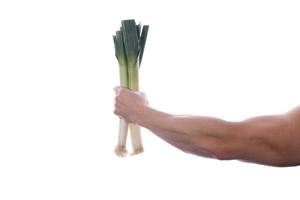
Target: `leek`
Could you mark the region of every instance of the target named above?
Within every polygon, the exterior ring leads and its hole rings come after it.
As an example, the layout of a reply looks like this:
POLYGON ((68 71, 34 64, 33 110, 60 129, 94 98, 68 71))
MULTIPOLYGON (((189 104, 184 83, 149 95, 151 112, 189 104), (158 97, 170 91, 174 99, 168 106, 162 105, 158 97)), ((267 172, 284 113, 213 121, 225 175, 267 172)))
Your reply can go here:
MULTIPOLYGON (((115 54, 119 64, 120 80, 120 85, 134 91, 139 91, 139 70, 143 55, 145 45, 147 37, 149 26, 144 24, 143 29, 141 25, 142 24, 136 25, 135 20, 123 20, 121 23, 122 25, 120 29, 113 38, 115 47, 115 54)), ((129 126, 131 137, 131 142, 133 150, 132 155, 141 153, 143 152, 143 148, 141 136, 141 131, 140 127, 136 124, 131 123, 129 124, 124 119, 120 119, 119 128, 118 143, 115 149, 115 153, 119 156, 123 156, 127 155, 126 144, 128 128, 129 126)))

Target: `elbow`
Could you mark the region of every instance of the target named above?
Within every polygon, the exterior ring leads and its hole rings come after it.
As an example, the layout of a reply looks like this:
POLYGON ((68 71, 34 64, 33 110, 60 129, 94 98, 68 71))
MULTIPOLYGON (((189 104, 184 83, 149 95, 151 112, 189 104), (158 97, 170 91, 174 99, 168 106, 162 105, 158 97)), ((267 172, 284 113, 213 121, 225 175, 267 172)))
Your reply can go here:
POLYGON ((226 137, 216 138, 215 137, 213 144, 210 146, 212 147, 211 151, 215 158, 219 160, 229 160, 238 159, 241 157, 241 153, 243 149, 243 144, 242 142, 235 132, 231 131, 226 133, 226 137))
POLYGON ((231 147, 228 147, 228 145, 221 145, 217 147, 216 147, 214 151, 213 150, 213 154, 214 158, 222 161, 225 160, 231 160, 236 158, 234 153, 231 147))
POLYGON ((236 123, 232 123, 226 122, 223 134, 221 134, 221 137, 215 138, 214 137, 213 143, 211 146, 213 147, 212 151, 215 158, 219 160, 228 160, 239 159, 241 150, 243 149, 243 144, 239 132, 240 134, 238 127, 236 123))
POLYGON ((224 152, 218 152, 214 154, 214 158, 221 161, 228 160, 232 160, 232 158, 228 153, 224 152))
POLYGON ((192 154, 203 157, 216 159, 221 160, 229 160, 234 159, 233 154, 229 147, 227 145, 223 144, 218 144, 214 141, 215 142, 207 142, 205 146, 202 145, 204 144, 199 144, 195 143, 186 145, 184 146, 181 144, 178 148, 182 150, 183 152, 187 153, 192 154))
POLYGON ((226 128, 226 131, 223 131, 222 134, 218 134, 217 136, 211 137, 206 139, 205 143, 201 142, 198 147, 204 149, 209 153, 209 157, 219 160, 230 160, 237 159, 240 157, 240 153, 242 149, 243 144, 242 144, 238 135, 235 130, 234 131, 231 125, 230 128, 226 128))
POLYGON ((214 142, 214 144, 212 144, 210 149, 209 151, 211 155, 211 157, 221 161, 226 160, 230 160, 237 159, 238 157, 238 152, 239 152, 236 144, 232 144, 231 142, 219 141, 218 142, 214 142))

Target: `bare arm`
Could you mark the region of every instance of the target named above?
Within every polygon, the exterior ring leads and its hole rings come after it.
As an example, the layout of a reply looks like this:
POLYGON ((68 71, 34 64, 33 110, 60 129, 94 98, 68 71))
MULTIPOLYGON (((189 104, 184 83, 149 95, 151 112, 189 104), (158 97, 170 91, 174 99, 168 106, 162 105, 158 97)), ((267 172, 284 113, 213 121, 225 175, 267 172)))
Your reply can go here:
POLYGON ((186 152, 202 156, 217 158, 222 160, 235 159, 275 166, 290 166, 300 164, 300 124, 300 107, 282 115, 270 116, 264 116, 252 118, 239 122, 230 122, 211 117, 180 115, 173 115, 156 110, 148 106, 145 97, 137 93, 132 92, 125 89, 119 88, 116 97, 115 113, 150 130, 158 136, 174 146, 186 152))

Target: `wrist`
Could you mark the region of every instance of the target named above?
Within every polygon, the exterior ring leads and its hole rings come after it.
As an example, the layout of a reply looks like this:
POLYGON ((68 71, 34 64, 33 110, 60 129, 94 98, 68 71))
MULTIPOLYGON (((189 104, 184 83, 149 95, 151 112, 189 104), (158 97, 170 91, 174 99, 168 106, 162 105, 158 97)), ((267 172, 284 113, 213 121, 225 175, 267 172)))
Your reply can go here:
POLYGON ((145 126, 149 120, 150 116, 151 111, 152 113, 152 108, 151 108, 147 105, 143 105, 143 106, 139 108, 139 112, 138 112, 136 117, 136 121, 135 123, 141 126, 145 126))
POLYGON ((142 107, 137 118, 137 124, 138 124, 143 127, 150 129, 155 128, 160 128, 158 129, 164 128, 169 126, 171 122, 170 120, 172 117, 172 115, 170 114, 159 111, 147 105, 146 105, 142 107))

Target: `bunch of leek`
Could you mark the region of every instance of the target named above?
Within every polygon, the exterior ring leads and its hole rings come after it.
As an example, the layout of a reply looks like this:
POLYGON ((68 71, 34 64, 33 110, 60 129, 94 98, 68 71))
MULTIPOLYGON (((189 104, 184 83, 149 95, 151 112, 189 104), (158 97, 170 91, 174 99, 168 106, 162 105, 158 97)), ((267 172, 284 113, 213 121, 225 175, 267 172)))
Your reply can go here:
MULTIPOLYGON (((144 25, 142 29, 141 24, 136 25, 135 20, 123 20, 121 23, 121 28, 116 33, 113 37, 115 49, 115 54, 119 64, 120 80, 121 86, 128 88, 131 90, 138 91, 139 89, 139 69, 142 59, 147 36, 149 27, 148 25, 144 25)), ((133 154, 138 154, 143 152, 143 147, 141 138, 140 127, 136 124, 129 123, 125 120, 120 118, 119 127, 118 143, 115 149, 115 153, 119 156, 123 157, 123 156, 127 155, 126 143, 128 128, 130 129, 132 147, 133 149, 133 154)))

